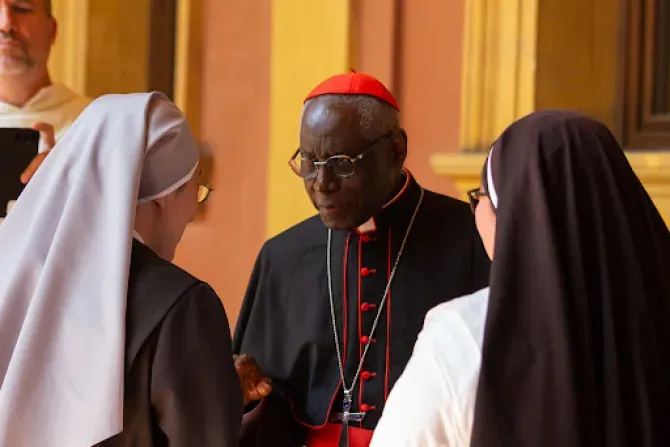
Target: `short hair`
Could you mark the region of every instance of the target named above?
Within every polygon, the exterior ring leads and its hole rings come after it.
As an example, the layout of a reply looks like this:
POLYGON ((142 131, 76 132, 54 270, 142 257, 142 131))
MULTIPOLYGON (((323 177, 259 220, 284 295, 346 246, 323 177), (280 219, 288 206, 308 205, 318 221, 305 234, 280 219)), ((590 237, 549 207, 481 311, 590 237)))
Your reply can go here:
POLYGON ((52 0, 44 0, 45 4, 45 9, 47 16, 51 18, 53 16, 52 5, 52 0))
POLYGON ((366 95, 356 95, 328 94, 311 98, 305 102, 301 116, 300 124, 302 127, 302 120, 306 109, 312 102, 324 97, 332 98, 335 104, 345 104, 355 107, 360 117, 360 123, 359 123, 361 135, 367 140, 371 141, 399 128, 400 126, 400 120, 398 111, 387 103, 375 97, 366 95))

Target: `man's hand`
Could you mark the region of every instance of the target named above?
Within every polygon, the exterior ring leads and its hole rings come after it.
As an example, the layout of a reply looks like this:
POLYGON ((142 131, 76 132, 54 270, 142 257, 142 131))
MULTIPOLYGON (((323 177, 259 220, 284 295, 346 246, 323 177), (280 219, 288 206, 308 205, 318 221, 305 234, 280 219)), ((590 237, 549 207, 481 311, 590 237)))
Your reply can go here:
POLYGON ((40 140, 44 142, 45 146, 49 149, 39 154, 33 159, 25 170, 21 175, 20 179, 23 184, 27 184, 41 165, 50 151, 55 145, 55 131, 53 126, 47 123, 41 122, 33 124, 33 129, 40 132, 40 140))
POLYGON ((254 358, 245 354, 233 355, 234 363, 239 377, 242 390, 244 397, 244 406, 253 401, 260 400, 270 394, 272 391, 271 379, 265 376, 254 358))

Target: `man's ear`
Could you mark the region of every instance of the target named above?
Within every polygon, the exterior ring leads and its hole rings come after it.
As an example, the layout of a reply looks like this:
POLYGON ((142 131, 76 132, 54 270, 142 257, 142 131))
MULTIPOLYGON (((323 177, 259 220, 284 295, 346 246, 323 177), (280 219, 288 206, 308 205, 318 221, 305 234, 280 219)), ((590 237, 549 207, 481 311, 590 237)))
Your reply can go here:
POLYGON ((401 166, 404 165, 407 155, 407 135, 404 129, 400 129, 397 135, 394 136, 392 148, 396 159, 401 166))
POLYGON ((162 197, 152 200, 151 202, 154 206, 158 207, 158 210, 161 211, 164 209, 169 199, 168 200, 169 194, 162 197))
POLYGON ((51 41, 51 45, 54 45, 57 37, 58 35, 58 24, 57 20, 53 17, 51 19, 52 24, 51 41))

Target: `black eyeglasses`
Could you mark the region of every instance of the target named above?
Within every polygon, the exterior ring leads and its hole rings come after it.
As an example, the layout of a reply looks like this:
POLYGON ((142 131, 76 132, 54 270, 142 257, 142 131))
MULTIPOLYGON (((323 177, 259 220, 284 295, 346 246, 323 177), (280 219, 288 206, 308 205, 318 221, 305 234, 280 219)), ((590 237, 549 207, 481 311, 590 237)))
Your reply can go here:
POLYGON ((472 212, 474 213, 479 203, 481 197, 487 197, 488 193, 480 190, 482 188, 476 188, 468 191, 467 190, 467 194, 472 212))
POLYGON ((208 198, 210 194, 210 193, 214 191, 209 185, 202 183, 198 183, 197 199, 197 203, 200 204, 204 203, 208 198))
POLYGON ((310 180, 316 178, 318 171, 318 167, 324 166, 329 169, 338 176, 344 178, 352 176, 355 172, 356 164, 375 149, 381 146, 381 143, 393 135, 393 131, 382 136, 356 157, 351 157, 347 155, 334 155, 323 161, 317 161, 303 157, 299 157, 301 149, 299 147, 289 161, 289 165, 296 174, 304 179, 310 180))

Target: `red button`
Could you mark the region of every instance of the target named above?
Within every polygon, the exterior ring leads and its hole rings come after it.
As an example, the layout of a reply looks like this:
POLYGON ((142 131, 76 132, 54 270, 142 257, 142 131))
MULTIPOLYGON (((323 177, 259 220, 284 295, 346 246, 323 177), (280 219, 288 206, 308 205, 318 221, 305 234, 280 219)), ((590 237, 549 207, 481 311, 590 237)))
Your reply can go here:
POLYGON ((364 277, 366 277, 372 274, 376 273, 376 270, 367 268, 368 267, 363 267, 360 272, 360 274, 364 277))
POLYGON ((376 304, 368 303, 365 303, 361 304, 361 311, 366 312, 370 310, 370 309, 374 309, 377 307, 376 304))
POLYGON ((376 373, 374 373, 367 371, 365 371, 361 373, 361 377, 365 380, 368 380, 376 376, 376 373))
POLYGON ((375 337, 371 339, 367 336, 363 336, 359 339, 362 344, 375 343, 376 341, 375 337))
POLYGON ((374 235, 370 234, 363 234, 360 236, 361 242, 366 243, 376 241, 376 237, 374 235))
POLYGON ((376 409, 376 406, 369 405, 367 404, 361 404, 360 409, 362 412, 366 412, 372 411, 376 409))

